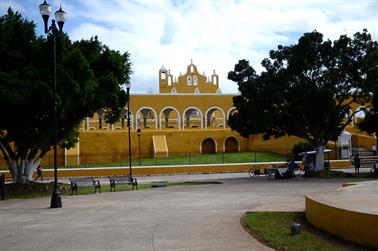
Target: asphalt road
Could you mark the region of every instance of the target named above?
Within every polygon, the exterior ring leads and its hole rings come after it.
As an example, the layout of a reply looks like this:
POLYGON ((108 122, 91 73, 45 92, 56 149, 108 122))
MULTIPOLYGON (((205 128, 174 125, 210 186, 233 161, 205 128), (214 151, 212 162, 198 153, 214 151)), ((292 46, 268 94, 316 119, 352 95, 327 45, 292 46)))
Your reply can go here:
POLYGON ((107 250, 164 251, 215 250, 220 251, 271 250, 248 235, 240 226, 240 218, 246 211, 304 211, 304 194, 315 192, 327 193, 339 188, 343 182, 359 181, 352 179, 308 179, 298 178, 287 180, 269 180, 265 177, 249 178, 246 173, 228 174, 155 176, 139 178, 140 183, 161 180, 173 181, 206 180, 219 181, 223 184, 215 184, 195 186, 168 187, 145 190, 62 197, 63 209, 49 209, 50 198, 0 201, 0 250, 5 251, 83 250, 107 250))

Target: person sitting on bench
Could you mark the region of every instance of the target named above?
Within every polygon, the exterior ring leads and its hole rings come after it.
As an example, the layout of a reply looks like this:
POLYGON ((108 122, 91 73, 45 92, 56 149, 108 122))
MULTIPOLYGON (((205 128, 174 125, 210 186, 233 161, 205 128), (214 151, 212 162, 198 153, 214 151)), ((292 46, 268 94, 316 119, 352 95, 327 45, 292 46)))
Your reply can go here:
POLYGON ((297 165, 293 159, 288 165, 288 168, 284 174, 285 179, 286 178, 290 178, 294 176, 294 173, 297 168, 297 165))
POLYGON ((282 173, 280 168, 277 169, 275 174, 275 178, 277 179, 290 178, 294 176, 294 173, 297 167, 297 165, 293 159, 288 165, 288 167, 286 171, 282 173))

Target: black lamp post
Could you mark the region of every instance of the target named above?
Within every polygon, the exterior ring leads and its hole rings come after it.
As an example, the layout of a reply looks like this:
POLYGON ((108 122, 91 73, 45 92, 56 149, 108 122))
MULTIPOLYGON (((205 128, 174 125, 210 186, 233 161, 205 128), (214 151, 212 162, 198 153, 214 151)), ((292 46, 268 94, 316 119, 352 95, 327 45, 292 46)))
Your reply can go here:
POLYGON ((139 150, 138 154, 139 160, 139 166, 141 166, 141 158, 140 151, 141 153, 140 148, 140 143, 141 129, 139 128, 137 129, 138 141, 138 146, 139 150))
POLYGON ((62 29, 64 24, 65 18, 65 12, 61 8, 55 12, 55 18, 58 24, 59 30, 56 26, 54 18, 49 28, 48 23, 49 16, 51 12, 51 6, 44 1, 39 7, 40 13, 44 21, 44 29, 46 34, 51 33, 53 36, 53 50, 54 72, 53 100, 53 110, 54 132, 53 139, 54 161, 54 187, 52 195, 50 207, 53 208, 61 208, 62 204, 59 189, 57 183, 57 126, 58 128, 57 121, 57 101, 56 97, 57 93, 56 86, 57 86, 56 79, 57 81, 56 72, 56 36, 60 33, 62 33, 62 29))
POLYGON ((132 171, 132 166, 131 161, 132 163, 131 150, 131 136, 130 129, 131 131, 130 118, 130 88, 131 84, 130 83, 126 83, 127 94, 128 98, 127 109, 127 118, 128 136, 128 141, 129 159, 129 181, 132 182, 133 182, 132 171))

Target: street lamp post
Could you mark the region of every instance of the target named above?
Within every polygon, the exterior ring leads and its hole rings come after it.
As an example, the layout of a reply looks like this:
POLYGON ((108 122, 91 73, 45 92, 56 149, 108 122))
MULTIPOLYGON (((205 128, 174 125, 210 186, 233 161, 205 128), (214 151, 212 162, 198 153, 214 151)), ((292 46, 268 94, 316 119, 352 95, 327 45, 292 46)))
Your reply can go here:
POLYGON ((130 129, 131 131, 130 116, 130 88, 131 84, 130 83, 126 83, 127 95, 128 99, 127 108, 127 118, 128 136, 128 142, 129 160, 129 181, 132 182, 133 182, 132 171, 132 166, 131 161, 132 163, 131 150, 131 136, 130 129))
POLYGON ((140 142, 141 130, 139 127, 137 131, 138 139, 138 145, 139 151, 138 152, 139 162, 139 166, 141 166, 141 158, 140 151, 141 153, 140 148, 140 142))
POLYGON ((57 117, 57 91, 56 56, 56 36, 60 33, 62 33, 62 31, 65 19, 65 12, 61 9, 61 5, 59 10, 55 12, 55 18, 58 24, 59 30, 56 26, 54 18, 49 28, 48 23, 49 16, 51 12, 51 6, 44 1, 41 5, 40 3, 39 7, 40 13, 44 21, 44 29, 46 34, 51 33, 53 36, 53 54, 54 68, 53 103, 53 114, 54 128, 53 141, 54 163, 54 187, 51 199, 50 208, 61 208, 62 206, 61 198, 59 190, 57 183, 57 130, 58 126, 57 117))

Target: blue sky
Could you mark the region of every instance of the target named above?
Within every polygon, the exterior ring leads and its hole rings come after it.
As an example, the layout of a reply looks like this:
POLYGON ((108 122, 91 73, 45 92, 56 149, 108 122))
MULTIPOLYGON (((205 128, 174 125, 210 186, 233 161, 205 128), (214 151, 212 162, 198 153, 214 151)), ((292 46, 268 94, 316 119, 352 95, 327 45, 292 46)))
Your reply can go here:
MULTIPOLYGON (((227 79, 227 74, 240 59, 248 59, 257 71, 261 70, 260 61, 268 55, 269 50, 276 48, 278 44, 289 45, 295 43, 304 32, 309 32, 315 29, 331 40, 335 40, 342 34, 352 35, 366 27, 376 41, 378 38, 378 0, 264 0, 239 0, 235 1, 211 0, 189 0, 185 1, 175 0, 62 0, 47 0, 54 12, 58 9, 60 2, 67 13, 67 18, 64 29, 73 40, 86 39, 96 35, 112 49, 130 52, 133 65, 132 92, 147 92, 149 88, 158 93, 158 71, 163 64, 175 77, 184 72, 191 59, 197 65, 200 72, 210 75, 215 68, 220 77, 220 86, 224 93, 237 92, 237 85, 227 79)), ((37 6, 44 0, 0 0, 0 14, 3 15, 10 6, 28 19, 36 22, 38 33, 42 35, 43 22, 37 6)))

